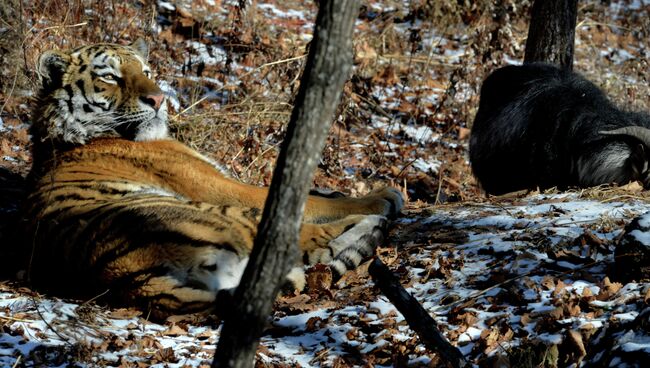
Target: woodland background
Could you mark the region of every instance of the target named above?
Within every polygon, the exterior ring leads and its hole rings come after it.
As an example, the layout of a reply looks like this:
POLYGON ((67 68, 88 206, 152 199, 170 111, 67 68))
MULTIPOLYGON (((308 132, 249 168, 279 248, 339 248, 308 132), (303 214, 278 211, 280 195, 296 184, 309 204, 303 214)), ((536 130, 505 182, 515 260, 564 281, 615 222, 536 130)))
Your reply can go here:
MULTIPOLYGON (((437 311, 445 333, 474 363, 489 366, 523 355, 535 366, 554 353, 553 364, 566 365, 597 357, 597 350, 617 350, 612 345, 604 349, 597 340, 598 327, 568 348, 565 341, 577 341, 571 329, 555 321, 595 313, 588 297, 564 286, 576 283, 574 274, 531 276, 530 281, 548 292, 552 303, 563 305, 559 315, 530 316, 530 304, 516 298, 517 291, 505 286, 506 293, 484 305, 509 305, 506 310, 518 318, 492 320, 462 293, 429 292, 412 285, 415 278, 422 286, 436 278, 450 290, 481 291, 529 271, 505 272, 476 279, 462 278, 486 269, 465 269, 473 256, 520 260, 526 251, 496 249, 492 239, 475 255, 464 248, 476 241, 476 233, 491 233, 508 243, 522 218, 546 228, 566 217, 571 228, 543 247, 551 262, 578 261, 554 249, 559 245, 610 247, 625 222, 645 211, 645 194, 633 186, 600 188, 563 195, 552 192, 502 199, 486 198, 472 177, 467 158, 467 139, 478 103, 481 82, 494 68, 522 61, 531 2, 504 0, 412 1, 364 1, 354 32, 354 72, 347 84, 313 185, 357 196, 387 182, 403 187, 412 202, 380 255, 415 290, 436 296, 429 304, 459 303, 462 308, 437 311), (522 337, 517 329, 527 312, 538 330, 522 337), (481 220, 491 216, 512 219, 511 227, 481 220), (612 197, 621 211, 602 218, 612 197), (544 334, 559 334, 560 340, 544 339, 544 334), (576 211, 590 220, 573 220, 576 211), (588 215, 579 211, 587 200, 588 215), (462 335, 475 327, 467 342, 462 335)), ((142 36, 151 45, 150 62, 169 99, 173 136, 214 159, 238 179, 254 184, 268 185, 298 85, 317 10, 316 2, 294 0, 240 3, 235 1, 5 1, 0 6, 0 220, 14 216, 22 177, 30 167, 28 126, 31 97, 39 82, 33 66, 39 53, 52 48, 70 48, 94 42, 130 42, 142 36)), ((78 361, 100 365, 145 366, 151 363, 197 366, 209 360, 209 350, 218 334, 195 326, 219 322, 176 320, 164 326, 150 326, 137 312, 108 310, 92 303, 46 299, 12 281, 0 283, 0 363, 56 365, 78 361), (141 332, 123 335, 112 330, 115 318, 141 332), (181 349, 164 339, 191 339, 194 347, 181 349), (38 334, 22 321, 47 321, 38 334), (113 356, 98 355, 103 348, 112 352, 113 356), (71 321, 83 322, 83 329, 71 321)), ((301 296, 278 302, 277 322, 269 331, 258 357, 258 365, 325 366, 437 365, 436 355, 423 348, 387 303, 381 302, 362 269, 330 294, 301 296), (277 346, 300 336, 311 336, 292 349, 277 346), (344 312, 350 308, 360 317, 353 321, 344 312)), ((601 87, 620 107, 648 111, 650 102, 649 67, 650 4, 645 0, 595 1, 579 1, 574 69, 601 87)), ((589 281, 601 299, 615 300, 623 287, 605 281, 605 270, 580 269, 599 276, 589 281)), ((535 231, 515 238, 531 247, 550 235, 535 231)), ((647 302, 646 284, 637 284, 635 304, 638 314, 647 302)), ((483 265, 494 272, 498 265, 482 258, 483 265)), ((610 362, 622 357, 599 356, 610 362)))

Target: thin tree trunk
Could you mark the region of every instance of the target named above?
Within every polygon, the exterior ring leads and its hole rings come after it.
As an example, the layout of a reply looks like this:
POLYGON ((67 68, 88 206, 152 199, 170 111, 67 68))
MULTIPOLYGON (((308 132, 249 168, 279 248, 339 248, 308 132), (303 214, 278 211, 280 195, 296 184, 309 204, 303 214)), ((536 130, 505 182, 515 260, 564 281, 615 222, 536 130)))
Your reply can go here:
POLYGON ((278 160, 253 249, 242 279, 234 295, 235 304, 224 322, 212 367, 253 367, 254 355, 281 284, 294 262, 297 252, 296 246, 307 193, 345 81, 349 75, 352 58, 352 31, 359 7, 358 0, 325 0, 320 2, 314 34, 296 102, 278 160))
POLYGON ((535 0, 532 9, 531 18, 526 45, 524 63, 539 62, 545 62, 555 64, 565 69, 572 70, 573 66, 574 44, 577 15, 577 0, 535 0))

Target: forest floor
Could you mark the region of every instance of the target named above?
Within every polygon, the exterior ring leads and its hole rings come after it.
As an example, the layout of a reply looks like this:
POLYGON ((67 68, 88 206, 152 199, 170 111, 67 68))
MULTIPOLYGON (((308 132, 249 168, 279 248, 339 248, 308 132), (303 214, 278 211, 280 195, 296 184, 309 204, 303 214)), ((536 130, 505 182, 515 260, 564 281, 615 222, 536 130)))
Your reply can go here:
MULTIPOLYGON (((647 211, 648 194, 635 184, 568 192, 520 193, 502 197, 485 197, 473 178, 468 163, 467 142, 482 80, 497 67, 522 61, 529 1, 477 1, 462 7, 455 1, 364 1, 354 36, 354 72, 347 85, 313 184, 356 196, 388 183, 403 188, 410 202, 377 253, 432 315, 446 337, 477 366, 640 366, 650 355, 650 282, 616 282, 614 249, 626 224, 647 211)), ((298 85, 317 10, 315 2, 283 1, 253 2, 243 14, 235 1, 204 0, 198 1, 69 2, 61 0, 36 0, 24 8, 15 0, 0 6, 0 221, 15 217, 22 176, 29 171, 29 105, 38 82, 33 66, 39 52, 97 42, 127 42, 143 37, 151 44, 150 62, 169 99, 172 129, 175 137, 217 161, 241 181, 268 186, 298 85)), ((0 366, 66 366, 71 363, 90 366, 209 366, 219 332, 219 320, 213 316, 180 316, 157 325, 135 310, 109 308, 96 301, 63 300, 35 292, 14 278, 0 281, 0 366)), ((373 285, 365 265, 345 276, 331 291, 280 298, 257 355, 258 367, 439 366, 440 358, 421 344, 401 315, 373 285)), ((591 1, 580 1, 576 41, 575 69, 601 87, 622 108, 650 111, 649 67, 650 5, 649 0, 591 1)), ((0 227, 0 247, 8 247, 12 229, 0 227)))

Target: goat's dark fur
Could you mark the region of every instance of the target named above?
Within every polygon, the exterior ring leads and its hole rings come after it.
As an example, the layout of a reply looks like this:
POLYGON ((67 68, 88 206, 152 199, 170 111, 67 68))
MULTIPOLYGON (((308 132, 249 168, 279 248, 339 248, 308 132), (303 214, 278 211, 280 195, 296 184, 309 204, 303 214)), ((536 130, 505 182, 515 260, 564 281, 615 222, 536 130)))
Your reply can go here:
POLYGON ((500 194, 523 189, 578 186, 585 187, 608 183, 624 184, 633 180, 641 180, 647 188, 649 182, 647 156, 650 132, 644 138, 637 135, 610 131, 629 126, 639 126, 650 129, 650 117, 646 114, 622 111, 615 107, 598 87, 578 74, 545 64, 527 64, 522 66, 508 66, 497 70, 486 79, 482 87, 479 109, 473 125, 470 141, 470 159, 473 171, 485 191, 492 194, 500 194))

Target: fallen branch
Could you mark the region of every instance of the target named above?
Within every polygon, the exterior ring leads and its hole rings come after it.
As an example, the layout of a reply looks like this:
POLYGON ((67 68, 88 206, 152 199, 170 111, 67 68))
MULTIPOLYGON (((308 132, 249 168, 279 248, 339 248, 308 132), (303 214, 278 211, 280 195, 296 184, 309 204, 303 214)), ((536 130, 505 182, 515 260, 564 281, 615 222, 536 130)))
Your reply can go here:
POLYGON ((471 366, 464 358, 460 351, 449 343, 438 329, 435 321, 414 297, 407 292, 387 266, 378 258, 375 258, 369 268, 369 272, 372 277, 375 284, 388 298, 405 318, 411 329, 417 333, 421 341, 427 348, 440 354, 440 356, 455 368, 471 366))

